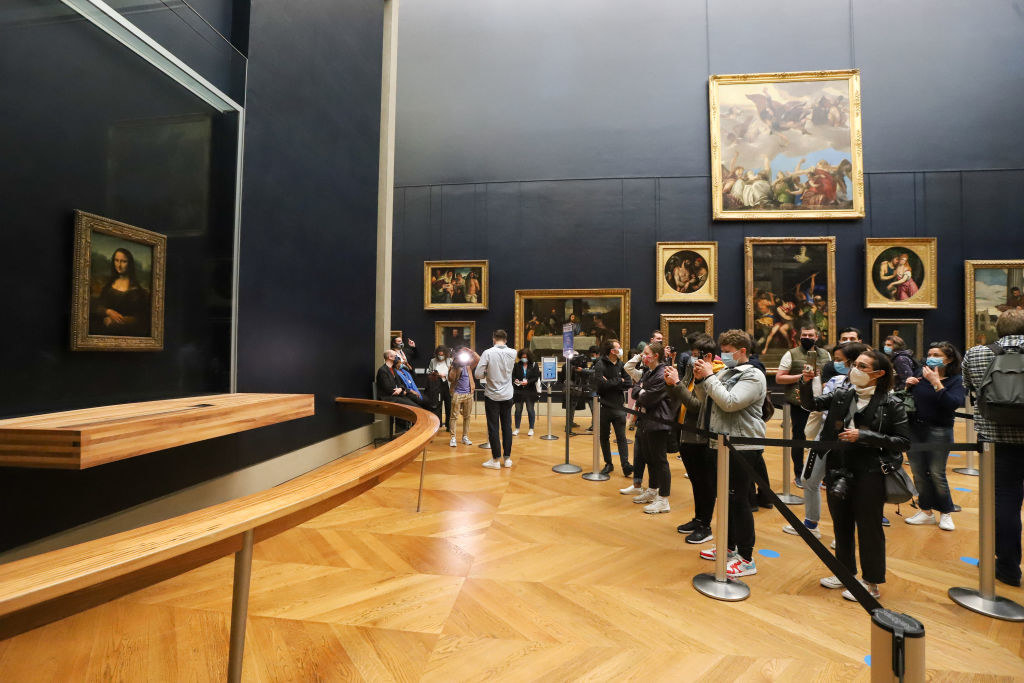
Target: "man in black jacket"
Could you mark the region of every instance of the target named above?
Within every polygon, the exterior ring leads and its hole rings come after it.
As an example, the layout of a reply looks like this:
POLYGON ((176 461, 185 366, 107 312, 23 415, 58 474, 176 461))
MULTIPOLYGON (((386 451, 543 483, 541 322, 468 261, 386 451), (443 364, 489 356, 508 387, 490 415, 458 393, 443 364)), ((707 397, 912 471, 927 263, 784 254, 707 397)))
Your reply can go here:
POLYGON ((395 351, 390 350, 383 353, 385 363, 377 371, 375 380, 378 400, 387 401, 420 407, 422 402, 409 397, 410 393, 401 379, 397 376, 395 365, 398 361, 398 356, 395 351))
POLYGON ((601 346, 601 356, 596 362, 593 369, 593 382, 594 390, 602 402, 600 413, 599 434, 600 442, 605 463, 602 474, 609 474, 614 471, 610 449, 610 428, 614 425, 620 460, 624 476, 630 477, 633 471, 628 458, 628 443, 626 437, 624 404, 625 400, 624 392, 633 385, 624 368, 621 358, 622 352, 620 341, 613 339, 606 339, 601 346))

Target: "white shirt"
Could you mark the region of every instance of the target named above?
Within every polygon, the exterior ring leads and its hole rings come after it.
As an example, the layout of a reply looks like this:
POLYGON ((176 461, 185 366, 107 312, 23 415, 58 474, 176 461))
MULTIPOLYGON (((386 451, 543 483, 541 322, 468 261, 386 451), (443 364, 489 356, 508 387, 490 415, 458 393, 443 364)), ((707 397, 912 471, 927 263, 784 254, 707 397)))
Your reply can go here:
POLYGON ((515 350, 508 348, 504 343, 499 343, 483 352, 475 371, 475 378, 487 380, 484 389, 485 397, 495 401, 505 401, 513 399, 512 371, 516 361, 517 354, 515 350))

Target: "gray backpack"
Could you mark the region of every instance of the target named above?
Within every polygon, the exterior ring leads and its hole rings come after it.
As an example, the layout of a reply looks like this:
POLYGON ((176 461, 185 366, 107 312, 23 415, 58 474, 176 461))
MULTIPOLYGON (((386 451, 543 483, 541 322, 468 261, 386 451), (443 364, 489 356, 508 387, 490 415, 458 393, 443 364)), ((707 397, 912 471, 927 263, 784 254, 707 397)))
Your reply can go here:
POLYGON ((1024 423, 1024 355, 1018 347, 1003 348, 997 343, 987 345, 996 354, 979 386, 978 397, 978 410, 985 419, 993 422, 1018 425, 1024 423))

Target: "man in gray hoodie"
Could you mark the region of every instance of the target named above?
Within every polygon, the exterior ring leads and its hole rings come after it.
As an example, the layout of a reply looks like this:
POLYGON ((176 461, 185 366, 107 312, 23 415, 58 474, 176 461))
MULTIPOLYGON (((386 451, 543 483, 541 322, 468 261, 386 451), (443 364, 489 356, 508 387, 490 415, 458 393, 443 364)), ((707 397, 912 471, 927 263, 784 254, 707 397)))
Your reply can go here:
MULTIPOLYGON (((760 438, 765 437, 765 423, 762 417, 762 407, 767 391, 766 380, 762 372, 749 363, 749 352, 753 345, 749 335, 741 330, 728 330, 720 335, 718 340, 725 369, 715 375, 710 358, 697 359, 694 364, 694 390, 699 400, 712 399, 712 409, 709 427, 711 431, 730 436, 760 438)), ((751 481, 748 469, 737 458, 743 458, 752 468, 764 447, 753 445, 737 445, 730 456, 729 479, 729 515, 727 576, 734 577, 756 574, 757 570, 752 557, 755 540, 754 521, 748 498, 751 481)), ((703 559, 715 560, 716 548, 700 551, 703 559)))

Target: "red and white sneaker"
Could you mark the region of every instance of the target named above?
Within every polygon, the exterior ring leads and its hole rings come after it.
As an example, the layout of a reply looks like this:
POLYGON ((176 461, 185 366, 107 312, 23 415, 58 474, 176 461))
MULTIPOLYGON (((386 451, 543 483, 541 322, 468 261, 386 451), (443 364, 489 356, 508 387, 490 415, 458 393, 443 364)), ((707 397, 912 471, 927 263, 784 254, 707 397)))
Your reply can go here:
POLYGON ((741 557, 737 557, 729 562, 726 568, 726 576, 734 578, 745 576, 757 574, 756 565, 752 559, 749 561, 745 560, 741 557))
MULTIPOLYGON (((712 547, 700 551, 699 555, 701 559, 712 561, 716 560, 716 547, 712 547)), ((734 549, 729 549, 727 555, 727 563, 738 557, 738 552, 734 549)))

